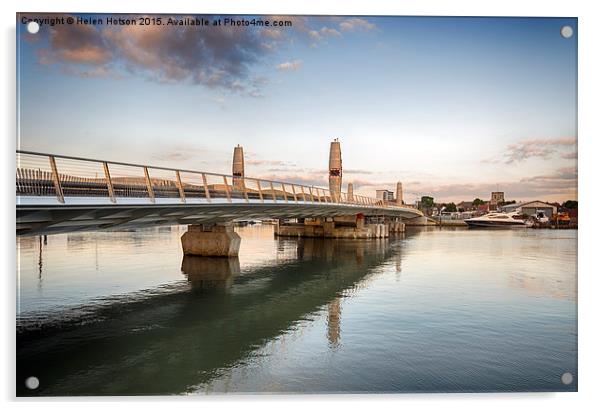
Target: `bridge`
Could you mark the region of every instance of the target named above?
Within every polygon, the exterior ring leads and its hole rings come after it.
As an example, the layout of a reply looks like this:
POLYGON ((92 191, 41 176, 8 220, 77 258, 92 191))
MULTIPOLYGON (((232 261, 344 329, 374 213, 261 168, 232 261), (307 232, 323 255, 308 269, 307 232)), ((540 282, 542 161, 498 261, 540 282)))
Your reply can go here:
MULTIPOLYGON (((423 217, 420 211, 410 206, 344 192, 334 193, 329 189, 286 182, 246 177, 243 172, 231 175, 189 170, 142 165, 24 151, 17 151, 16 168, 16 235, 51 234, 90 230, 123 229, 151 226, 184 224, 199 227, 197 236, 205 232, 232 232, 231 229, 215 229, 214 226, 226 226, 233 221, 272 218, 281 220, 299 218, 362 218, 377 217, 389 221, 423 217)), ((226 251, 230 257, 237 253, 237 244, 235 252, 226 251)), ((220 240, 215 235, 208 240, 220 240)))

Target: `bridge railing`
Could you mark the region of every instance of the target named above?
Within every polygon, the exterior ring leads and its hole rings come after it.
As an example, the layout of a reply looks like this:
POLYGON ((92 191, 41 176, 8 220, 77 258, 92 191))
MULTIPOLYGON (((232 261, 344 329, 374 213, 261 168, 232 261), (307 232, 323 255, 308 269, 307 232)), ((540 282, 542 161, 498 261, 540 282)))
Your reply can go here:
POLYGON ((259 201, 266 203, 338 203, 387 208, 393 206, 375 198, 358 195, 349 195, 343 192, 338 197, 325 188, 279 181, 188 170, 131 164, 40 153, 25 151, 16 151, 16 196, 55 197, 61 203, 65 203, 65 198, 100 197, 107 198, 115 204, 119 198, 136 198, 147 199, 151 204, 162 198, 178 199, 183 203, 193 200, 239 202, 259 201))

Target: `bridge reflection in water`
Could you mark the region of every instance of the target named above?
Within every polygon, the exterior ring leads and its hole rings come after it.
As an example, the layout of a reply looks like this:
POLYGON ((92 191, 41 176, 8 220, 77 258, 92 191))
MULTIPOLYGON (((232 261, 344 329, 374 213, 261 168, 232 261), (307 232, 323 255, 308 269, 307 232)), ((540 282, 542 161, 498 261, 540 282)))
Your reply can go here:
MULTIPOLYGON (((327 312, 327 327, 325 335, 331 348, 335 349, 345 340, 340 328, 345 315, 341 311, 341 300, 386 261, 396 256, 400 258, 399 249, 393 249, 387 240, 357 241, 310 239, 280 239, 279 242, 296 243, 295 257, 241 272, 238 259, 228 258, 217 259, 188 256, 183 258, 181 268, 189 283, 188 287, 172 293, 158 295, 135 301, 116 303, 100 308, 96 315, 100 320, 86 323, 49 323, 40 328, 20 331, 17 336, 17 395, 72 395, 173 394, 195 391, 237 364, 250 358, 254 352, 271 341, 297 328, 323 311, 327 312), (38 390, 28 391, 20 381, 33 374, 42 381, 38 390)), ((279 253, 287 251, 279 246, 279 253)))

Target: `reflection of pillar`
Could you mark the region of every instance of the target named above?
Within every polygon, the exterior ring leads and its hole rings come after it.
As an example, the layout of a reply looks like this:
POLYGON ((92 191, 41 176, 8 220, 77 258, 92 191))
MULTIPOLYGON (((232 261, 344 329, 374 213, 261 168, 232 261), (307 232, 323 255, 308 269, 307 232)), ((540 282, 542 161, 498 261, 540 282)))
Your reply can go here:
POLYGON ((244 156, 243 149, 239 144, 234 148, 232 168, 233 181, 233 185, 235 189, 242 190, 243 185, 244 181, 243 182, 244 174, 244 156))
POLYGON ((226 289, 230 287, 233 281, 234 277, 240 274, 240 267, 238 258, 217 258, 196 256, 184 255, 181 267, 182 272, 187 275, 192 288, 196 290, 203 290, 219 288, 226 289))
POLYGON ((356 264, 357 266, 361 266, 364 262, 364 248, 357 248, 356 251, 355 260, 356 258, 356 264))
POLYGON ((341 191, 342 169, 342 164, 340 143, 338 138, 331 142, 330 150, 329 165, 329 187, 331 195, 338 203, 341 191))
POLYGON ((347 200, 350 202, 354 201, 353 200, 353 185, 352 183, 348 183, 347 196, 347 200))
POLYGON ((327 320, 328 332, 327 336, 330 345, 334 347, 339 346, 340 336, 340 317, 341 313, 340 298, 336 297, 333 301, 329 303, 328 308, 328 322, 327 320))
POLYGON ((403 204, 403 195, 402 184, 403 183, 399 182, 397 184, 396 200, 396 204, 399 206, 403 204))
POLYGON ((42 248, 43 247, 42 242, 42 236, 39 236, 39 258, 38 262, 39 278, 40 282, 42 278, 43 265, 42 248))

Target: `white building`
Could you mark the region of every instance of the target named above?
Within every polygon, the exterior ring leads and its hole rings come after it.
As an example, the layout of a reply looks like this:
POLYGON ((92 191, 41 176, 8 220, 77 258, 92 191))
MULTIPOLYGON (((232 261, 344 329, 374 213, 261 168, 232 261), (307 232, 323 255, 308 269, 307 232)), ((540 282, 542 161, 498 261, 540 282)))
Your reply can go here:
POLYGON ((535 200, 527 202, 506 205, 501 208, 503 212, 510 212, 517 211, 524 214, 531 215, 535 215, 538 211, 544 213, 549 219, 552 215, 557 213, 557 207, 542 201, 535 200))
POLYGON ((376 195, 377 199, 387 201, 393 201, 395 200, 394 196, 394 192, 387 190, 376 190, 376 195))

